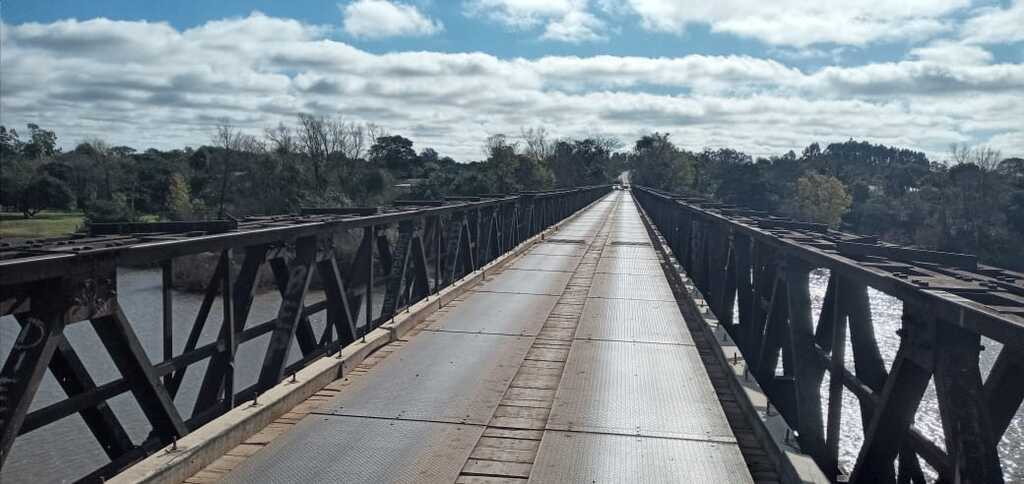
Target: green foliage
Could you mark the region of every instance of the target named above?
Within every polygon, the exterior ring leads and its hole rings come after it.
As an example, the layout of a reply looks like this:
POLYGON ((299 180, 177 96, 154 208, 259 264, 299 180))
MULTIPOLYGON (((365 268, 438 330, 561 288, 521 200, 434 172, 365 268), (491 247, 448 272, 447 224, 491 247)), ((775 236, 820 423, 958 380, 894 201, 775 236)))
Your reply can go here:
POLYGON ((74 197, 67 185, 60 180, 47 175, 40 175, 29 181, 22 191, 17 204, 20 211, 27 217, 31 217, 44 209, 67 209, 74 202, 74 197))
POLYGON ((50 158, 60 151, 56 146, 57 137, 54 131, 42 129, 36 124, 29 123, 27 126, 29 130, 29 141, 22 146, 21 154, 27 158, 40 160, 50 158))
POLYGON ((695 161, 692 155, 676 147, 669 139, 670 135, 666 133, 654 133, 644 136, 635 143, 630 164, 633 170, 631 174, 632 182, 638 184, 665 190, 678 190, 678 187, 690 187, 694 179, 694 169, 695 161))
POLYGON ((675 192, 694 192, 744 206, 771 212, 783 210, 797 217, 825 223, 858 233, 879 235, 884 240, 938 250, 977 254, 984 262, 1014 269, 1024 269, 1024 182, 1024 158, 1007 158, 999 161, 998 153, 988 148, 957 147, 952 153, 953 165, 933 163, 921 152, 851 140, 822 147, 815 142, 803 149, 799 156, 793 152, 752 161, 749 156, 731 149, 705 150, 694 157, 693 176, 689 181, 671 181, 675 164, 664 160, 674 157, 674 146, 667 142, 667 136, 655 134, 640 139, 630 157, 633 182, 675 192))
POLYGON ((369 160, 392 171, 400 178, 417 176, 414 170, 417 158, 412 141, 401 136, 394 135, 392 136, 380 136, 369 150, 369 160))
POLYGON ((166 206, 165 209, 168 217, 172 220, 187 220, 193 218, 193 207, 190 188, 184 177, 180 174, 175 173, 170 177, 167 190, 166 206))
POLYGON ((128 203, 127 197, 121 193, 117 193, 109 200, 95 200, 89 203, 85 208, 85 222, 90 223, 131 222, 138 220, 138 216, 128 203))
POLYGON ((24 144, 20 139, 16 129, 8 129, 4 126, 0 124, 0 159, 7 160, 20 156, 22 152, 24 144))
POLYGON ((480 193, 514 193, 523 191, 542 190, 550 187, 553 182, 552 174, 545 160, 518 153, 518 145, 505 143, 504 137, 492 138, 489 156, 485 164, 491 183, 490 188, 480 193))
POLYGON ((589 138, 581 140, 560 141, 555 144, 554 153, 551 159, 551 169, 559 186, 574 186, 593 185, 607 183, 618 173, 612 173, 610 169, 611 161, 610 149, 597 139, 589 138))
POLYGON ((800 151, 757 159, 729 147, 692 153, 675 145, 668 134, 654 133, 638 139, 626 153, 614 138, 552 139, 544 128, 524 129, 515 139, 498 134, 488 139, 483 161, 459 164, 427 147, 417 154, 410 139, 384 133, 379 126, 342 122, 340 118, 302 116, 294 126, 281 125, 259 138, 230 127, 220 126, 211 146, 163 151, 150 149, 142 152, 92 139, 65 153, 58 150, 56 133, 33 124, 20 133, 0 125, 0 204, 29 216, 44 208, 70 206, 85 209, 91 221, 133 220, 143 214, 199 219, 217 216, 220 208, 235 216, 292 212, 303 206, 382 205, 396 198, 440 199, 446 196, 541 190, 554 187, 609 183, 627 169, 633 183, 671 191, 695 193, 752 208, 776 212, 781 210, 858 233, 878 235, 889 241, 947 251, 977 253, 983 262, 1024 270, 1024 158, 1001 159, 994 150, 957 148, 951 164, 933 163, 921 152, 852 140, 824 145, 813 143, 800 151), (408 191, 395 187, 398 182, 410 184, 408 191))
POLYGON ((792 209, 796 217, 807 221, 826 224, 833 227, 837 227, 843 216, 850 206, 852 199, 842 182, 835 177, 814 173, 810 173, 797 179, 795 192, 792 198, 792 209))

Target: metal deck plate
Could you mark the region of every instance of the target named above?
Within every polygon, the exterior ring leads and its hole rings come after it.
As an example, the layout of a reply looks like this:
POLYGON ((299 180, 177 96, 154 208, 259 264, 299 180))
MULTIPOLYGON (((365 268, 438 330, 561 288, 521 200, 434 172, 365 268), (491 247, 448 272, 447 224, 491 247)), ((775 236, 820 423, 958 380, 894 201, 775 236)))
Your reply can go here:
POLYGON ((552 235, 560 238, 564 238, 587 239, 592 238, 597 235, 599 229, 576 229, 572 230, 559 230, 552 235))
POLYGON ((575 340, 559 386, 547 425, 547 429, 708 440, 731 443, 735 440, 696 348, 692 346, 604 341, 575 340))
POLYGON ((528 254, 545 255, 576 256, 581 256, 586 252, 587 246, 583 244, 549 243, 540 243, 529 249, 528 254))
POLYGON ((594 218, 590 219, 578 219, 566 224, 559 228, 559 230, 584 230, 599 229, 603 223, 603 219, 597 219, 594 218))
POLYGON ((565 272, 533 271, 508 270, 477 286, 472 290, 476 291, 530 294, 561 295, 573 273, 565 272))
POLYGON ((430 422, 402 421, 310 414, 289 431, 276 438, 268 447, 246 460, 221 481, 227 483, 391 483, 454 482, 482 432, 484 427, 430 422))
POLYGON ((460 301, 436 321, 429 323, 428 330, 439 330, 536 336, 549 314, 557 302, 558 296, 480 292, 471 292, 466 299, 460 301))
POLYGON ((644 300, 651 301, 677 301, 666 279, 663 274, 656 275, 604 274, 595 274, 588 296, 593 297, 644 300))
POLYGON ((622 299, 589 298, 584 308, 576 335, 576 339, 589 339, 676 344, 695 344, 678 309, 676 302, 648 301, 641 301, 622 299))
POLYGON ((558 256, 534 254, 526 254, 514 262, 510 267, 511 269, 526 270, 556 271, 563 272, 574 272, 582 257, 568 256, 558 256))
POLYGON ((438 332, 425 331, 410 340, 408 344, 381 362, 369 372, 356 380, 330 402, 324 412, 337 415, 361 416, 478 424, 482 425, 487 423, 532 343, 532 338, 496 335, 438 332))
POLYGON ((590 483, 634 483, 657 484, 698 483, 753 483, 738 445, 658 438, 548 431, 544 435, 528 482, 537 484, 590 483))
POLYGON ((615 258, 601 258, 596 269, 597 273, 629 274, 640 275, 660 275, 664 274, 660 261, 653 259, 637 259, 615 258))
POLYGON ((606 246, 602 253, 602 257, 607 258, 651 259, 658 260, 658 253, 650 246, 606 246))

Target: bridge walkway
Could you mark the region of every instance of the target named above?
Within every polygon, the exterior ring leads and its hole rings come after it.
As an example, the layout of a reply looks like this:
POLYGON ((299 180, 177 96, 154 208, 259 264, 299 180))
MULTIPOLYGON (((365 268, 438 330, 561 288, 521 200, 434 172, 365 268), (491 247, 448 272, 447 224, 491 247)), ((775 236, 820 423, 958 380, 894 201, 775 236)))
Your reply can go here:
POLYGON ((508 266, 433 315, 399 342, 320 394, 290 428, 244 457, 236 456, 217 478, 225 482, 454 482, 466 484, 600 482, 752 482, 750 469, 676 301, 631 194, 617 190, 588 208, 508 266))

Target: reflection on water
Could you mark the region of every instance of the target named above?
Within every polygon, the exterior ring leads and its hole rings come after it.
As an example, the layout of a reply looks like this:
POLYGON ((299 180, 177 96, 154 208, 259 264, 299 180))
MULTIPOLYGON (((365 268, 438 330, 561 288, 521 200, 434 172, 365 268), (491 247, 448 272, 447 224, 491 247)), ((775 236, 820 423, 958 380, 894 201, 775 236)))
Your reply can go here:
MULTIPOLYGON (((897 353, 900 339, 895 332, 901 327, 902 304, 899 300, 873 289, 869 289, 872 315, 880 351, 889 370, 897 353)), ((860 447, 863 441, 863 430, 858 399, 849 391, 844 389, 841 434, 840 462, 847 472, 852 471, 860 447)), ((1011 423, 999 445, 1000 456, 1007 482, 1024 480, 1024 419, 1019 411, 1011 423)), ((915 417, 915 427, 925 436, 944 449, 944 439, 934 386, 930 383, 915 417)), ((813 317, 816 323, 827 287, 828 270, 817 270, 810 275, 813 317)), ((997 342, 983 338, 982 344, 985 349, 980 356, 980 365, 983 378, 987 376, 1002 346, 997 342)), ((845 367, 852 372, 854 368, 852 348, 848 337, 845 352, 845 367)), ((828 399, 829 377, 827 371, 820 391, 823 405, 827 405, 828 399)), ((935 473, 922 461, 922 468, 934 479, 935 473)))
MULTIPOLYGON (((81 419, 76 415, 18 438, 0 476, 0 482, 41 484, 65 482, 76 478, 106 462, 107 458, 81 419)), ((162 355, 160 273, 154 270, 121 269, 118 282, 121 303, 151 360, 159 361, 162 355)), ((117 378, 118 373, 87 322, 68 327, 66 334, 99 385, 117 378)), ((895 331, 900 328, 901 302, 871 289, 872 313, 882 356, 890 367, 898 349, 899 339, 895 331)), ((863 436, 859 406, 854 394, 844 391, 840 461, 847 470, 852 470, 863 436)), ((1000 444, 1000 455, 1008 480, 1024 480, 1024 419, 1019 414, 1012 422, 1000 444)), ((175 292, 174 297, 174 342, 176 355, 181 352, 202 298, 200 294, 175 292)), ((239 347, 236 383, 241 388, 255 383, 268 334, 239 347)), ((111 406, 135 442, 141 442, 150 428, 139 408, 128 394, 111 400, 111 406)), ((930 386, 918 412, 915 425, 925 435, 942 446, 943 440, 934 389, 930 386)), ((175 401, 183 415, 190 415, 205 365, 202 361, 191 368, 175 401)), ((276 315, 280 299, 275 291, 256 296, 250 315, 250 322, 268 321, 276 315)), ((66 397, 51 375, 47 374, 32 406, 33 410, 66 397)), ((828 271, 816 271, 811 278, 812 305, 816 322, 827 286, 828 271)), ((6 356, 17 333, 17 324, 12 317, 0 318, 0 355, 6 356)), ((221 308, 219 299, 214 305, 200 341, 201 345, 214 340, 220 325, 221 308)), ((981 354, 982 373, 986 376, 1001 346, 994 341, 984 341, 985 351, 981 354)), ((853 371, 853 352, 847 342, 846 367, 853 371)), ((310 319, 316 330, 322 328, 323 322, 322 314, 310 319)), ((827 402, 828 378, 826 374, 821 393, 823 402, 827 402)), ((306 303, 322 300, 322 293, 312 291, 306 303)), ((294 361, 300 356, 294 345, 289 357, 294 361)), ((378 304, 384 298, 374 297, 378 304)))

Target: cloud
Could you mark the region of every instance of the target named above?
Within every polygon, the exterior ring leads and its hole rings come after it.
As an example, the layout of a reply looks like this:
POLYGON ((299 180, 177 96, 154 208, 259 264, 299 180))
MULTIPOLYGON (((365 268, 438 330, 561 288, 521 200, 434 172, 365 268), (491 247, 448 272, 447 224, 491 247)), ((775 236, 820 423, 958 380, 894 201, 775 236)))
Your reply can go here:
POLYGON ((376 39, 391 37, 405 37, 428 36, 436 34, 443 30, 443 24, 439 21, 431 19, 419 11, 416 6, 387 0, 356 0, 348 4, 340 7, 343 13, 343 29, 350 35, 357 38, 376 39))
POLYGON ((626 0, 633 13, 639 16, 643 27, 649 30, 677 34, 683 33, 690 24, 708 25, 713 32, 733 34, 741 37, 755 39, 771 45, 805 47, 811 45, 828 43, 861 46, 884 41, 907 40, 921 40, 953 28, 947 16, 968 4, 970 0, 911 0, 896 2, 885 0, 827 0, 816 2, 797 0, 762 1, 758 0, 720 0, 713 3, 689 0, 626 0))
POLYGON ((543 39, 575 43, 607 39, 604 33, 607 27, 606 23, 589 11, 589 0, 467 0, 464 5, 464 11, 468 16, 485 18, 515 30, 530 30, 544 25, 543 39))
POLYGON ((961 29, 961 37, 968 42, 990 44, 1024 41, 1024 0, 1014 0, 1008 8, 994 7, 985 7, 975 10, 970 18, 966 20, 961 29))
POLYGON ((57 132, 64 147, 91 136, 139 148, 170 148, 207 143, 214 124, 224 119, 255 135, 279 122, 293 123, 297 112, 343 116, 355 121, 377 122, 414 140, 418 148, 429 146, 465 162, 478 158, 480 142, 490 133, 518 133, 521 126, 545 125, 557 136, 592 135, 596 127, 627 142, 650 130, 668 131, 684 147, 729 146, 757 155, 779 154, 815 141, 826 142, 855 138, 941 153, 953 142, 979 143, 992 139, 1007 156, 1024 154, 1021 120, 1024 116, 1024 64, 995 63, 976 46, 941 40, 919 47, 904 61, 801 70, 778 60, 744 55, 689 55, 681 57, 547 56, 533 59, 496 57, 485 53, 403 52, 374 54, 330 38, 328 28, 255 13, 247 17, 224 19, 181 31, 162 23, 102 19, 2 25, 3 55, 0 59, 0 124, 18 127, 32 121, 57 132))
POLYGON ((987 64, 993 60, 993 55, 987 50, 978 46, 945 40, 940 40, 931 43, 927 46, 915 48, 910 51, 910 56, 920 60, 947 64, 987 64))

